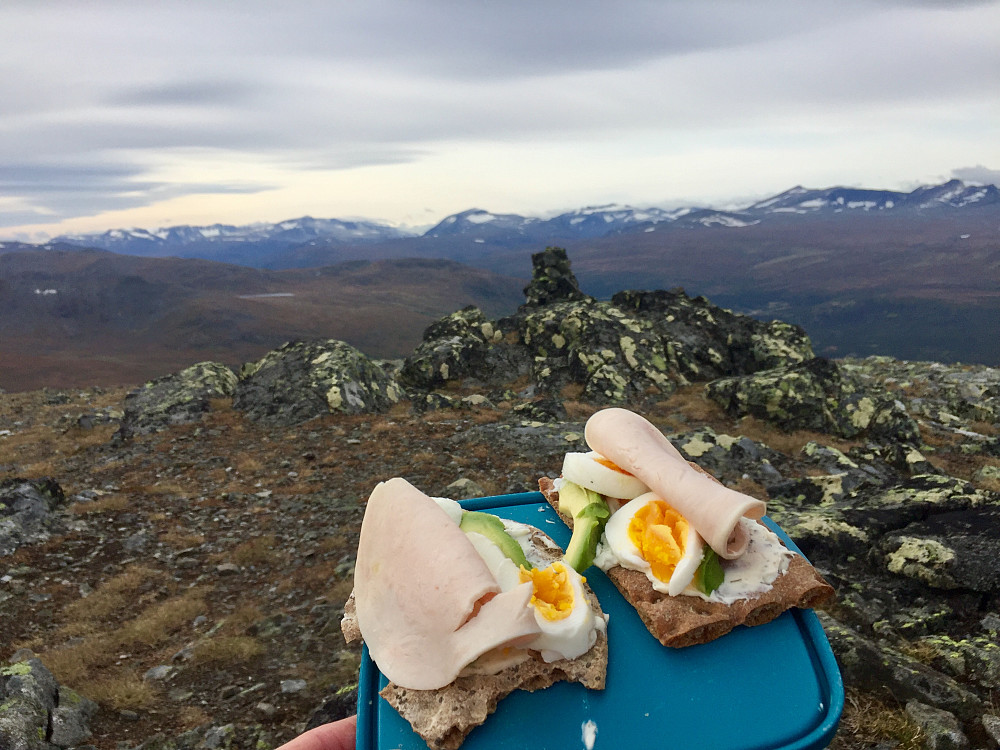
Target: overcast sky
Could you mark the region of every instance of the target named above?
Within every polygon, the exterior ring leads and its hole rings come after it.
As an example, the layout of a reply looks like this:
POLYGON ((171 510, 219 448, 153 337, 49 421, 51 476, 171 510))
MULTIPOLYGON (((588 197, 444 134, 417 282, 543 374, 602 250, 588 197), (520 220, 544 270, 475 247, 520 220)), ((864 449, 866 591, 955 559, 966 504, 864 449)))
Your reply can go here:
POLYGON ((364 218, 421 227, 468 208, 535 215, 612 202, 637 206, 742 205, 799 184, 811 187, 847 185, 905 190, 954 178, 1000 183, 1000 2, 861 0, 764 2, 685 0, 354 0, 201 2, 4 0, 0 4, 0 239, 40 240, 64 232, 193 224, 271 222, 301 216, 364 218))

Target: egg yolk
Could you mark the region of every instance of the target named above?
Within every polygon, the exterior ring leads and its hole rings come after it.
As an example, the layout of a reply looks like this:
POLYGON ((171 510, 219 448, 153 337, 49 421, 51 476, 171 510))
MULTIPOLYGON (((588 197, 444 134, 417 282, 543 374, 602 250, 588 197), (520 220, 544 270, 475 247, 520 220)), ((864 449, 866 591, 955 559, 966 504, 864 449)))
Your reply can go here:
POLYGON ((547 567, 528 570, 523 567, 520 568, 520 579, 522 583, 531 581, 533 585, 533 594, 530 602, 546 620, 554 621, 563 619, 569 615, 574 605, 574 592, 565 566, 560 562, 555 562, 547 567))
POLYGON ((632 474, 623 469, 613 462, 606 458, 602 457, 597 457, 592 459, 597 463, 605 467, 617 472, 628 476, 632 476, 632 474))
POLYGON ((650 563, 652 575, 668 584, 678 562, 682 559, 689 528, 688 522, 666 502, 661 500, 652 500, 637 510, 629 524, 628 536, 639 551, 643 559, 650 563))

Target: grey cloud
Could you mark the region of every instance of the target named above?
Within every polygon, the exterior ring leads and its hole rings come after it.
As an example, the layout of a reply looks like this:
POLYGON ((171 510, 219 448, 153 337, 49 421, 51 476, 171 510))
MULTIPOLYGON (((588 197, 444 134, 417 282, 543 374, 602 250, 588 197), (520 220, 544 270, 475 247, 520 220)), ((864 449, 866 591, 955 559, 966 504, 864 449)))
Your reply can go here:
POLYGON ((0 194, 17 197, 20 201, 9 209, 0 204, 0 226, 18 226, 24 224, 49 222, 107 211, 141 207, 171 198, 192 194, 247 194, 272 189, 273 185, 200 182, 182 182, 170 183, 139 178, 145 171, 136 165, 112 164, 94 164, 71 166, 60 166, 29 164, 0 165, 0 194))
POLYGON ((214 107, 240 105, 250 102, 254 96, 254 89, 249 82, 234 80, 176 80, 143 86, 128 86, 120 90, 112 92, 106 99, 107 103, 116 106, 188 106, 205 105, 214 107))
POLYGON ((952 176, 963 181, 973 183, 991 184, 1000 186, 1000 169, 991 169, 981 165, 977 165, 972 167, 963 167, 952 170, 952 176))
POLYGON ((948 116, 961 117, 961 103, 981 99, 1000 84, 1000 47, 994 43, 997 13, 965 31, 928 26, 923 16, 953 6, 958 14, 983 3, 946 4, 943 0, 846 0, 836 3, 646 0, 510 0, 506 2, 287 0, 278 12, 269 0, 241 0, 240 4, 155 2, 0 3, 0 27, 7 32, 0 59, 0 191, 61 216, 153 203, 169 193, 265 189, 259 186, 163 184, 149 166, 200 151, 301 170, 335 170, 415 161, 454 142, 543 142, 602 136, 622 142, 635 132, 662 132, 664 140, 706 131, 767 130, 795 117, 811 117, 820 133, 830 120, 899 102, 948 102, 948 116))

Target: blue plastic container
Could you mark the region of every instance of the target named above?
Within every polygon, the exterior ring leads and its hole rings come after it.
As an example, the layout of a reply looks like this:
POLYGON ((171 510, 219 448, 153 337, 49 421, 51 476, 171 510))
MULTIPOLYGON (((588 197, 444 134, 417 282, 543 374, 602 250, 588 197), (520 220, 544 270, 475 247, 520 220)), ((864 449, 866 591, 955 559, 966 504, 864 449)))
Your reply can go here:
MULTIPOLYGON (((697 748, 701 750, 806 750, 826 747, 834 736, 844 704, 843 683, 831 648, 816 615, 810 610, 792 609, 768 624, 749 628, 741 626, 711 643, 679 649, 665 648, 649 634, 636 613, 599 569, 591 567, 586 576, 609 618, 609 663, 605 691, 591 691, 576 683, 562 682, 537 692, 516 691, 499 702, 496 712, 467 737, 462 750, 560 750, 585 748, 583 728, 590 721, 597 727, 593 750, 697 748)), ((387 683, 364 649, 360 674, 358 706, 358 750, 405 750, 426 748, 426 744, 378 693, 387 683)), ((565 549, 571 533, 538 492, 466 500, 462 506, 540 527, 565 549)), ((779 528, 764 519, 792 550, 796 547, 779 528)))

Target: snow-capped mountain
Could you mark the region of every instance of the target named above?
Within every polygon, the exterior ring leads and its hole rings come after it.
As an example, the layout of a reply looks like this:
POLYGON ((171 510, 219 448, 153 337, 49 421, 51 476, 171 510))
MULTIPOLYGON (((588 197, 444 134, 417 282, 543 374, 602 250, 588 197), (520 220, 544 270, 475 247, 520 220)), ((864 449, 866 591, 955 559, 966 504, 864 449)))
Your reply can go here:
POLYGON ((941 185, 921 187, 909 193, 894 191, 838 187, 815 190, 799 186, 745 208, 744 213, 755 215, 788 213, 795 214, 808 214, 820 212, 911 210, 923 211, 944 208, 962 208, 977 205, 995 204, 1000 202, 1000 191, 993 185, 968 185, 959 180, 952 180, 941 185))
POLYGON ((641 209, 613 204, 593 206, 562 213, 547 219, 509 214, 494 214, 477 208, 450 216, 425 233, 424 237, 442 237, 469 234, 485 239, 499 235, 562 238, 592 238, 628 230, 637 226, 673 221, 693 210, 688 207, 671 211, 654 207, 641 209))
POLYGON ((140 229, 115 229, 99 234, 80 234, 59 236, 52 241, 103 249, 119 253, 151 256, 176 255, 183 257, 205 257, 200 253, 186 252, 194 246, 205 252, 213 246, 226 245, 231 247, 215 254, 230 255, 232 245, 265 243, 271 246, 292 246, 319 239, 341 242, 376 242, 412 235, 404 231, 387 225, 369 221, 348 221, 336 219, 319 219, 306 216, 274 223, 257 223, 240 226, 221 224, 202 226, 182 225, 152 230, 140 229))
POLYGON ((474 263, 483 252, 572 242, 635 232, 653 232, 674 227, 696 231, 707 228, 734 230, 771 222, 805 221, 810 217, 866 215, 902 216, 940 212, 974 211, 1000 206, 1000 192, 995 185, 970 185, 956 179, 940 185, 920 187, 910 192, 843 187, 812 189, 798 186, 740 209, 724 210, 705 207, 687 207, 678 209, 638 208, 616 204, 586 207, 546 218, 496 213, 476 208, 449 216, 421 235, 376 222, 303 217, 280 222, 243 225, 177 226, 155 230, 117 229, 100 234, 68 235, 56 238, 52 241, 134 255, 193 257, 259 267, 303 267, 371 257, 446 257, 474 263))
POLYGON ((425 233, 424 237, 444 237, 470 233, 479 234, 496 234, 497 232, 519 234, 523 234, 530 228, 540 223, 540 219, 511 214, 496 214, 480 209, 472 209, 447 217, 425 233))

